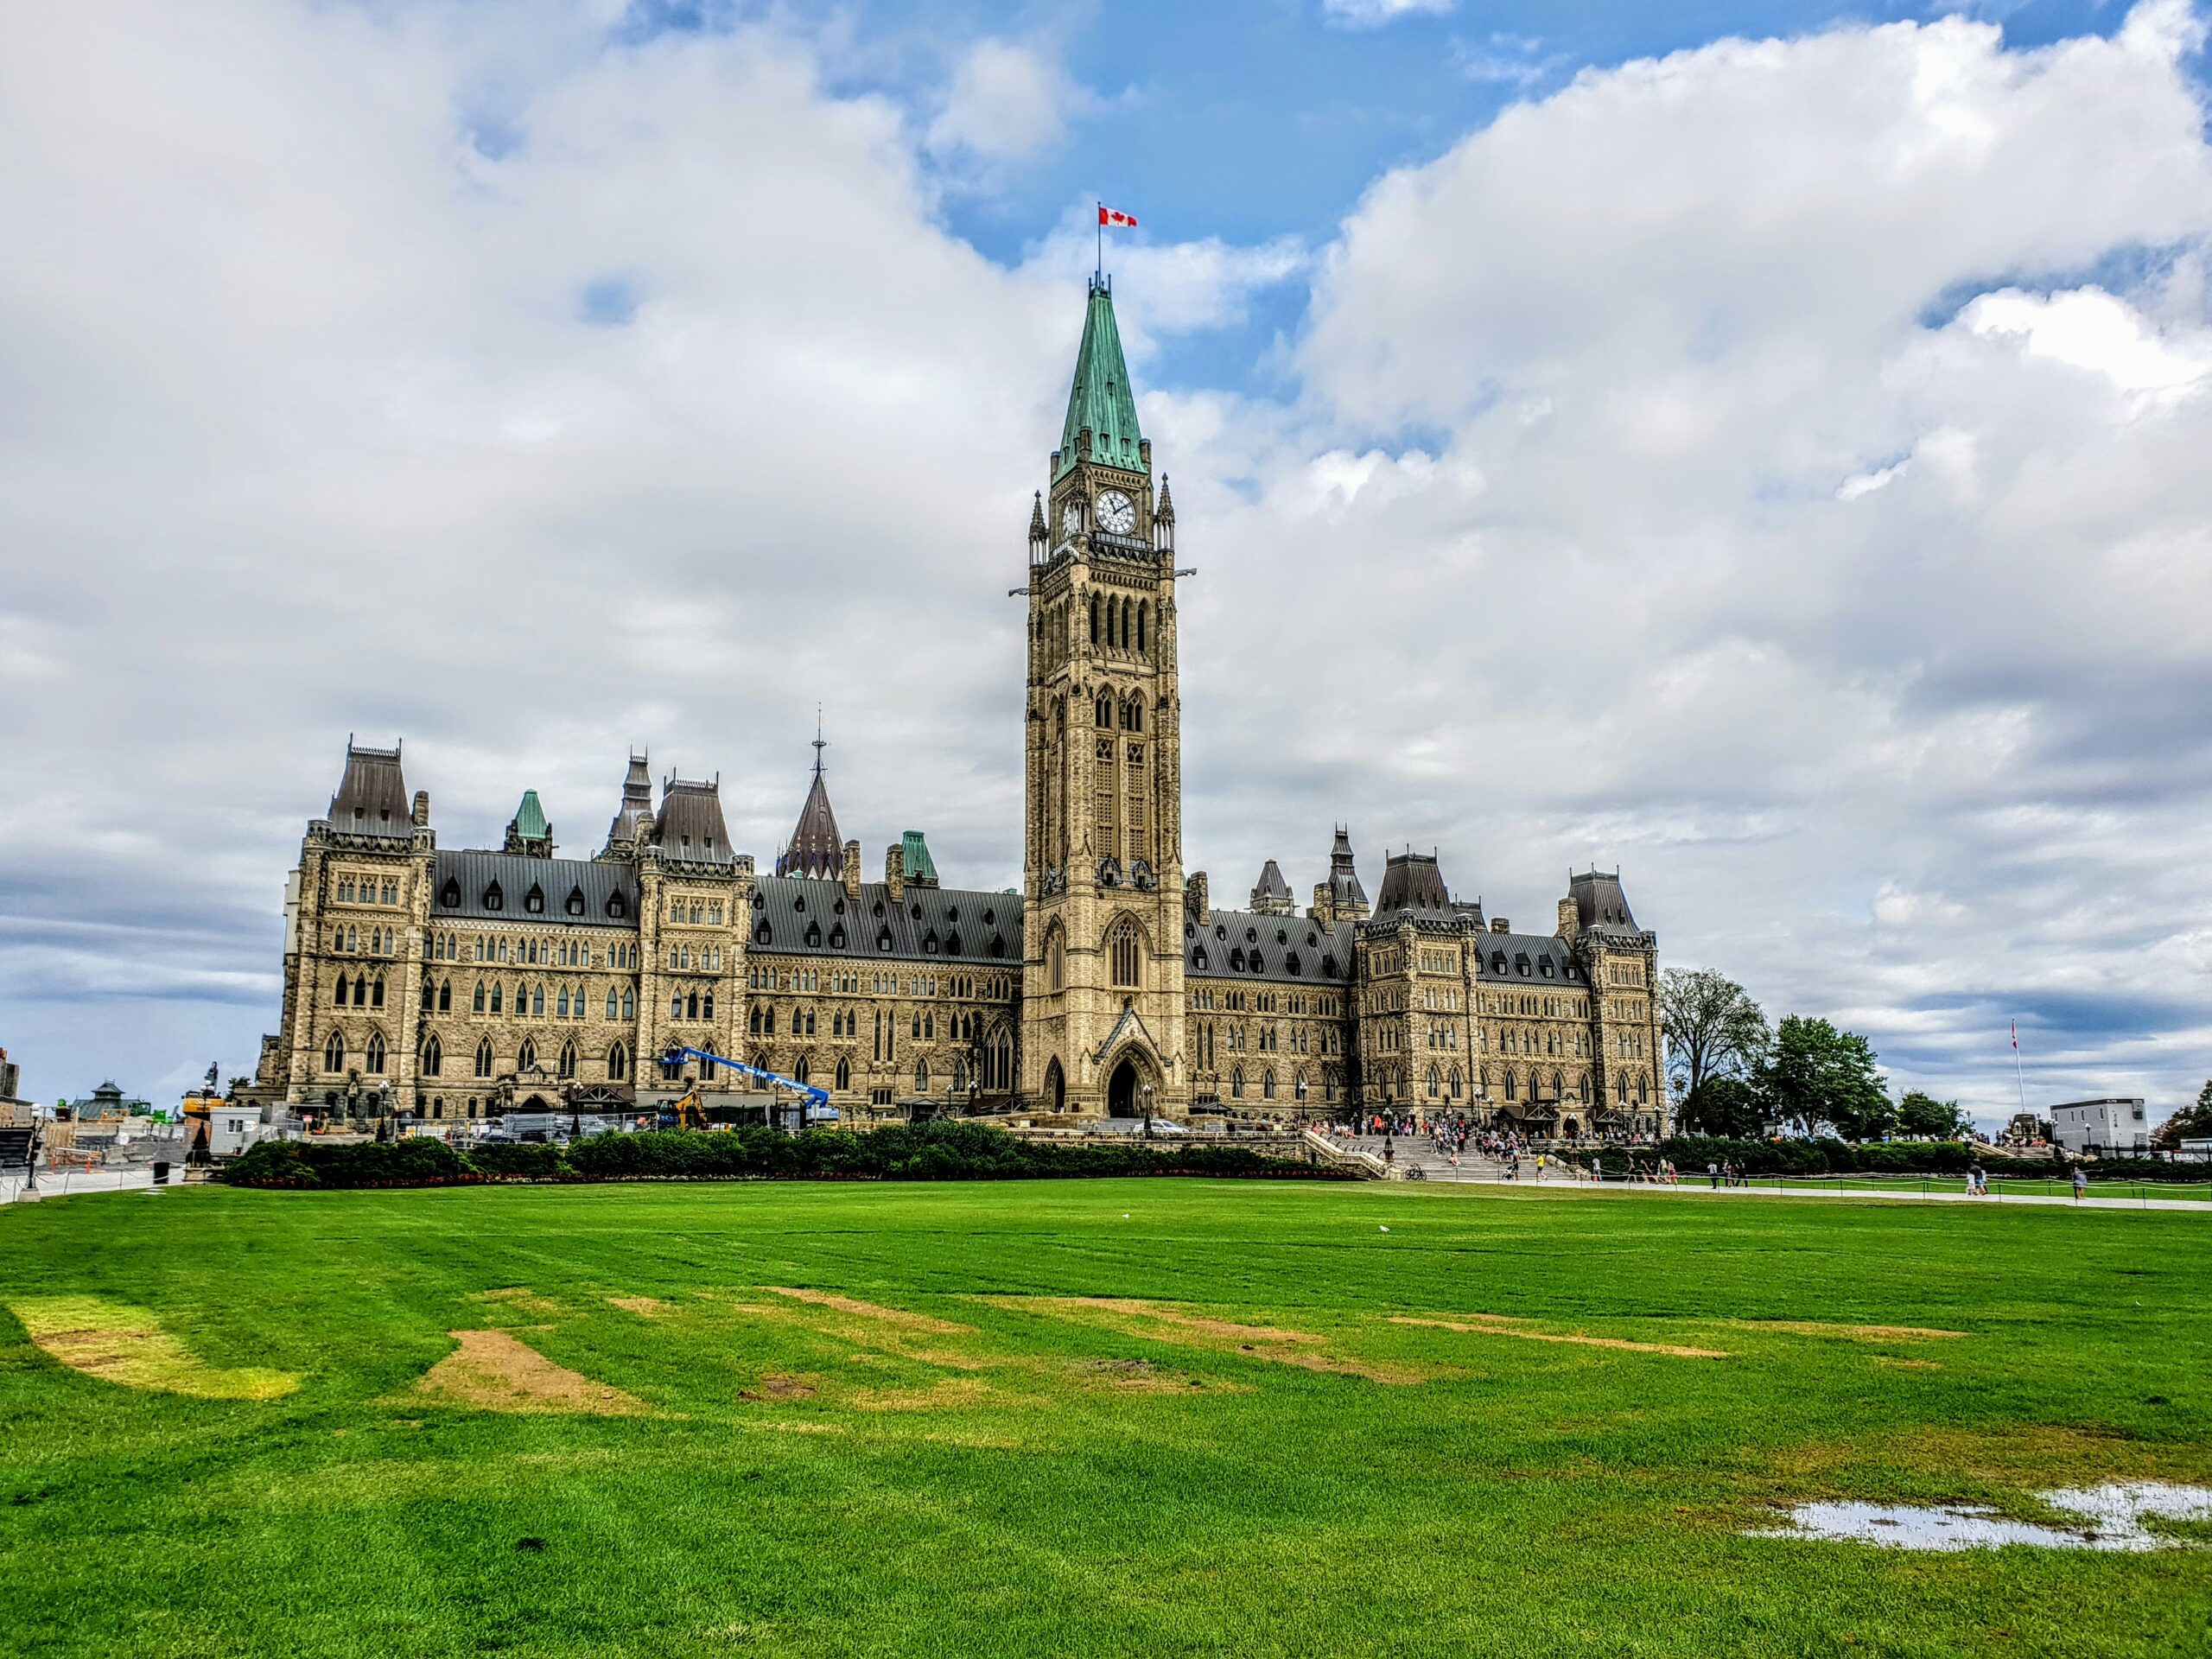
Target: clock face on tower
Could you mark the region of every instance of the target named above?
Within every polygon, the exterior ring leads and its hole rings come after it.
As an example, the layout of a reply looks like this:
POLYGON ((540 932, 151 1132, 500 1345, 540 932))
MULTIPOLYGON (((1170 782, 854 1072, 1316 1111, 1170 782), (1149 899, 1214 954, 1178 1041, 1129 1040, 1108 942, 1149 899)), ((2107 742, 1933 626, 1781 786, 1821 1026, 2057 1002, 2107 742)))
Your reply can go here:
POLYGON ((1136 513, 1135 505, 1128 495, 1121 491, 1110 489, 1099 493, 1096 504, 1100 527, 1111 534, 1126 536, 1134 532, 1136 525, 1136 513))

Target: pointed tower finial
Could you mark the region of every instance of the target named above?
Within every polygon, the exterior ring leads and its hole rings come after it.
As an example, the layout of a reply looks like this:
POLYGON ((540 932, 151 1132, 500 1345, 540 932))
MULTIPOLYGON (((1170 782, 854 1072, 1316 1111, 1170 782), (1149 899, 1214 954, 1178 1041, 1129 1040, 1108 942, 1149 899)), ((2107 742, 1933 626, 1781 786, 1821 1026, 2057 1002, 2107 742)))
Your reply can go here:
POLYGON ((1159 503, 1154 516, 1156 523, 1172 525, 1176 521, 1167 476, 1163 473, 1161 476, 1161 484, 1159 503))
POLYGON ((823 768, 822 752, 830 745, 823 734, 823 707, 817 703, 817 735, 810 746, 816 750, 816 758, 813 770, 814 775, 817 779, 823 775, 823 768))

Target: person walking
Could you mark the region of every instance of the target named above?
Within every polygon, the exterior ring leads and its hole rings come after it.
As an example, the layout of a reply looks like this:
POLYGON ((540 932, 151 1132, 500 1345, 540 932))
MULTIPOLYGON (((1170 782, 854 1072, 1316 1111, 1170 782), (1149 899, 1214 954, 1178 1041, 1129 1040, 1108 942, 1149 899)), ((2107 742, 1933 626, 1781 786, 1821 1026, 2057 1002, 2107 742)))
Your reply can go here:
POLYGON ((2071 1179, 2073 1197, 2077 1201, 2086 1198, 2088 1182, 2085 1168, 2077 1164, 2073 1169, 2071 1179))

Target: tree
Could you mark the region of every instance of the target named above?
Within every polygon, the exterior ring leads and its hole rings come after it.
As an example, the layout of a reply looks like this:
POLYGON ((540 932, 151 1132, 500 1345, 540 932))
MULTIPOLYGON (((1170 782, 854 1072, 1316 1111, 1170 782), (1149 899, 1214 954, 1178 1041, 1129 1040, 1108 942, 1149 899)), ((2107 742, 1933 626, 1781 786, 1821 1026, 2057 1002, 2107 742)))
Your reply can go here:
POLYGON ((1825 1127, 1852 1141, 1878 1139, 1893 1126, 1897 1112, 1886 1092, 1886 1081, 1876 1069, 1876 1056, 1863 1035, 1838 1030, 1829 1020, 1792 1014, 1782 1020, 1758 1077, 1781 1119, 1809 1134, 1825 1127))
POLYGON ((1708 1081, 1719 1077, 1745 1077, 1758 1071, 1771 1038, 1764 1012, 1738 983, 1713 970, 1668 969, 1660 976, 1657 1001, 1669 1060, 1686 1099, 1697 1094, 1708 1081))
POLYGON ((1737 1077, 1709 1077, 1685 1100, 1680 1112, 1680 1122, 1684 1132, 1734 1139, 1762 1138, 1771 1131, 1773 1118, 1770 1104, 1753 1085, 1737 1077))
POLYGON ((1955 1102, 1939 1102, 1922 1090, 1909 1090, 1898 1103, 1896 1116, 1896 1131, 1901 1135, 1942 1139, 1961 1138, 1970 1125, 1955 1102))
POLYGON ((2167 1150, 2177 1150, 2182 1139, 2212 1138, 2212 1081, 2208 1081, 2201 1091, 2195 1104, 2180 1109, 2165 1120, 2153 1135, 2154 1144, 2167 1150))

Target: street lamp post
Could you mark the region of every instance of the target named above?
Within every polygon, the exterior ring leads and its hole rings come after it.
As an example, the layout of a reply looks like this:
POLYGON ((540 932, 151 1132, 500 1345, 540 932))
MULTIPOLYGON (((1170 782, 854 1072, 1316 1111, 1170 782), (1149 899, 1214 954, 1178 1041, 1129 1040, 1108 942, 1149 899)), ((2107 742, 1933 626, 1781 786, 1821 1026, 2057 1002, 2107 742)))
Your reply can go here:
POLYGON ((1147 1082, 1139 1084, 1139 1092, 1143 1116, 1142 1136, 1147 1141, 1152 1138, 1152 1122, 1151 1103, 1154 1093, 1153 1086, 1147 1082))

